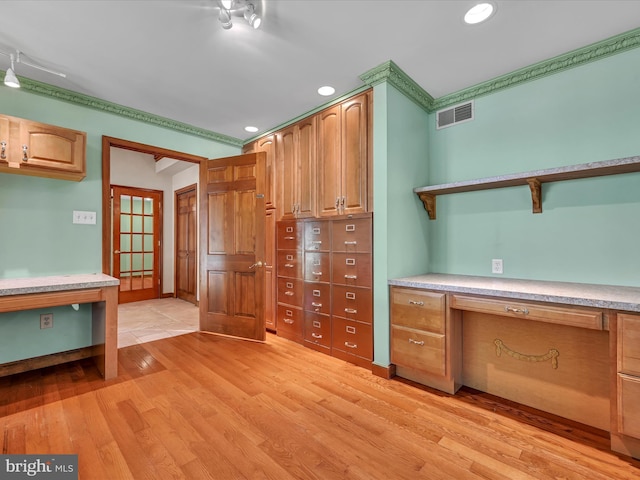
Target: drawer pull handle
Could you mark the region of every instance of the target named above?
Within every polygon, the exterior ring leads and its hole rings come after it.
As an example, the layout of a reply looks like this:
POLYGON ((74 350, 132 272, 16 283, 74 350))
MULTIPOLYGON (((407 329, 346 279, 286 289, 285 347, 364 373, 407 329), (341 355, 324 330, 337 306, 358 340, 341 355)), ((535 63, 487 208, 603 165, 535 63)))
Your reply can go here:
POLYGON ((322 241, 320 240, 315 240, 310 242, 313 244, 317 244, 318 245, 322 244, 322 241))
POLYGON ((318 272, 312 271, 312 275, 318 276, 322 276, 322 272, 318 272))
POLYGON ((346 326, 345 331, 350 334, 355 334, 356 332, 356 328, 352 326, 346 326))
POLYGON ((358 345, 350 342, 344 342, 345 346, 352 349, 356 349, 358 345))
POLYGON ((314 307, 322 307, 322 303, 312 302, 311 306, 312 305, 314 307))
POLYGON ((312 324, 314 328, 321 328, 321 323, 318 321, 313 321, 312 324))
POLYGON ((344 275, 345 280, 346 279, 350 279, 354 280, 358 278, 357 277, 356 275, 344 275))
POLYGON ((350 308, 346 308, 343 310, 347 313, 352 314, 356 314, 358 310, 350 308))
POLYGON ((294 292, 292 291, 285 291, 284 294, 288 296, 293 296, 294 294, 294 292))
POLYGON ((320 228, 319 227, 316 227, 312 228, 312 233, 315 234, 320 234, 321 232, 320 228))
POLYGON ((354 300, 356 299, 356 294, 352 292, 346 292, 345 296, 347 299, 354 300))
POLYGON ((357 245, 357 241, 344 241, 344 244, 347 245, 357 245))
POLYGON ((352 232, 356 230, 356 228, 355 224, 347 224, 345 227, 345 231, 350 232, 352 232))
POLYGON ((517 313, 521 313, 525 315, 529 314, 529 313, 528 309, 524 308, 524 309, 517 308, 506 306, 505 307, 505 312, 517 313))
POLYGON ((296 238, 293 236, 286 236, 285 235, 284 240, 293 240, 296 238))
POLYGON ((28 160, 28 156, 27 152, 28 150, 28 146, 26 145, 22 145, 23 156, 22 160, 25 162, 29 161, 28 160))
POLYGON ((315 332, 312 332, 312 337, 316 339, 321 339, 324 337, 320 334, 316 334, 315 332))
POLYGON ((3 141, 4 142, 0 142, 1 147, 0 158, 1 159, 6 159, 6 149, 7 143, 3 141))
POLYGON ((284 317, 284 322, 288 324, 293 324, 294 322, 294 320, 293 319, 285 318, 284 317))
POLYGON ((292 233, 294 230, 294 228, 292 227, 286 227, 286 232, 288 233, 292 233))
POLYGON ((419 346, 424 346, 424 341, 418 341, 411 338, 409 338, 408 342, 419 346))
POLYGON ((417 301, 409 300, 409 302, 407 302, 411 305, 422 306, 424 306, 424 302, 422 301, 417 301))
POLYGON ((288 263, 283 266, 286 268, 293 268, 294 266, 295 265, 291 264, 288 263))

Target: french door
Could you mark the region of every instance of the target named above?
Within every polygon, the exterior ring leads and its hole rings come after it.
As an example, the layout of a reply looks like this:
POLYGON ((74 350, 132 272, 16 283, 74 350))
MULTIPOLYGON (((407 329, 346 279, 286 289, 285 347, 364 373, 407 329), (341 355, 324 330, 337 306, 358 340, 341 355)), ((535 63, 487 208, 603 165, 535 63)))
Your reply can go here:
POLYGON ((119 303, 126 303, 136 301, 160 298, 160 261, 162 210, 162 191, 116 186, 112 185, 113 203, 113 276, 120 280, 119 303))

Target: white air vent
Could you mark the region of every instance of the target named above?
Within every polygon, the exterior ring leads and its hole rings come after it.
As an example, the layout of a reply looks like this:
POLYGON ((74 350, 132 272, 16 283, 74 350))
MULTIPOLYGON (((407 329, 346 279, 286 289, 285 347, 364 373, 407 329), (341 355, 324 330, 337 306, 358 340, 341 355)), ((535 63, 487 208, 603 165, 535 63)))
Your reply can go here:
POLYGON ((470 101, 450 108, 438 111, 436 114, 437 129, 448 127, 457 124, 473 120, 474 116, 474 102, 470 101))

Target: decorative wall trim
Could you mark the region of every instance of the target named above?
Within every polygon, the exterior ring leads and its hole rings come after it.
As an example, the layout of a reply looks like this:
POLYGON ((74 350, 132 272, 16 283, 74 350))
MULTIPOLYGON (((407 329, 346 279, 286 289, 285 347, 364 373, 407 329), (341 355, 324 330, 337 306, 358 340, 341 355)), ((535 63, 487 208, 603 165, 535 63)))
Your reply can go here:
POLYGON ((224 135, 163 117, 127 107, 93 97, 33 80, 20 76, 21 90, 53 98, 85 107, 117 115, 138 121, 192 135, 225 144, 241 147, 244 142, 240 139, 224 135))
POLYGON ((434 98, 397 66, 393 61, 390 60, 366 72, 359 77, 364 83, 371 87, 386 81, 392 85, 400 91, 406 96, 428 112, 433 111, 434 98))
POLYGON ((466 89, 438 98, 432 106, 432 111, 434 111, 472 99, 535 80, 598 60, 616 54, 636 48, 640 46, 640 28, 638 28, 553 58, 515 71, 466 89))

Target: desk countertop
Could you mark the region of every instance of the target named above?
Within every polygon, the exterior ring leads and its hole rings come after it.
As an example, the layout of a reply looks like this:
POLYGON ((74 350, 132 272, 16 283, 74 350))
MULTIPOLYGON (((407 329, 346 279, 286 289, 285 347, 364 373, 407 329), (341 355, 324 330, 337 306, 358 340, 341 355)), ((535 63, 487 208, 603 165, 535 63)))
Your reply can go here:
POLYGON ((94 274, 80 274, 10 279, 0 279, 0 297, 5 296, 27 294, 52 292, 68 290, 76 290, 119 285, 119 280, 113 277, 100 273, 94 274))
POLYGON ((640 312, 640 288, 636 287, 558 282, 489 277, 443 274, 425 274, 389 280, 390 285, 418 288, 455 293, 462 293, 504 298, 535 301, 627 311, 640 312))

